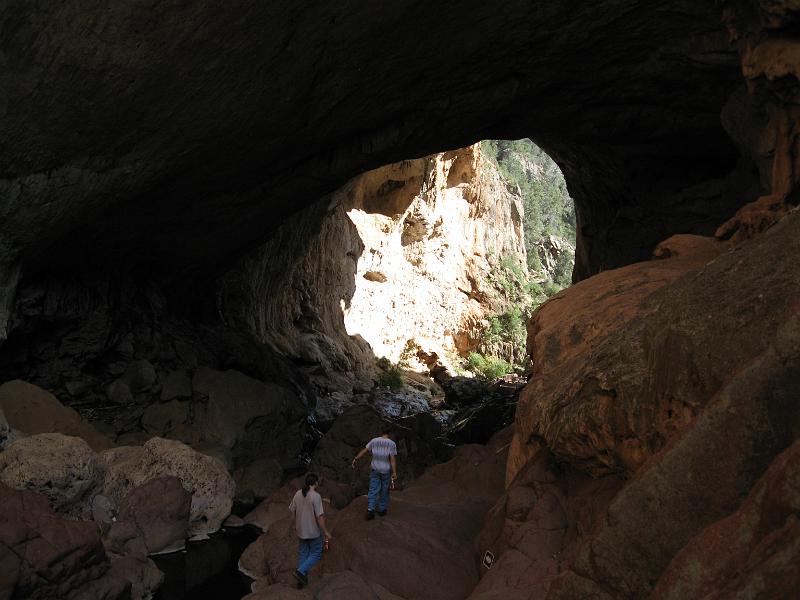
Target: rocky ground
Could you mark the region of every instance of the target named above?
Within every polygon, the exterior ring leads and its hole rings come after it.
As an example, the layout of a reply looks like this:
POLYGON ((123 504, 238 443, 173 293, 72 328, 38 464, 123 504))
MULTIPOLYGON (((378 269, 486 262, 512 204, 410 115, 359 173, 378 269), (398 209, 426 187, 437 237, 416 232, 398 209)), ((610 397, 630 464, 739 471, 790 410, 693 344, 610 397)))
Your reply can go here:
POLYGON ((674 598, 748 596, 777 597, 797 587, 797 466, 800 287, 800 211, 763 214, 762 230, 736 240, 677 235, 659 245, 652 260, 601 273, 560 293, 539 309, 529 324, 529 349, 535 371, 516 402, 517 387, 500 382, 490 386, 469 378, 440 378, 444 404, 433 408, 414 386, 396 394, 379 389, 320 407, 312 446, 288 442, 299 423, 281 386, 271 386, 234 370, 195 369, 179 383, 161 385, 166 399, 148 409, 146 424, 157 434, 139 445, 131 435, 104 436, 45 390, 17 380, 0 386, 0 473, 4 511, 0 513, 1 589, 7 598, 89 597, 146 598, 162 579, 150 556, 175 551, 220 529, 248 524, 263 531, 241 556, 240 569, 254 580, 251 598, 516 598, 635 597, 674 598), (303 452, 323 478, 321 485, 335 540, 305 591, 291 587, 296 540, 285 506, 300 483, 292 478, 303 452), (401 486, 385 519, 363 520, 368 467, 350 468, 351 457, 389 420, 398 445, 401 486), (480 563, 488 550, 495 557, 490 569, 480 563), (242 519, 230 515, 234 507, 247 512, 242 519))
MULTIPOLYGON (((279 412, 282 398, 257 381, 234 371, 220 372, 200 368, 183 383, 185 390, 148 410, 145 427, 168 437, 151 437, 142 444, 131 444, 146 436, 118 435, 116 442, 98 432, 74 410, 61 404, 53 395, 27 382, 12 381, 0 386, 0 488, 3 510, 0 514, 0 596, 4 598, 149 598, 164 578, 149 557, 182 550, 189 540, 202 540, 224 527, 254 526, 266 532, 245 554, 242 565, 252 564, 255 552, 278 530, 288 539, 294 536, 286 506, 299 483, 287 480, 302 448, 290 445, 278 452, 268 450, 259 458, 234 467, 242 452, 265 447, 274 423, 292 423, 293 418, 279 412), (206 401, 193 411, 193 393, 202 389, 206 401), (216 426, 199 427, 213 413, 216 426), (243 520, 230 512, 244 510, 250 510, 243 520), (280 457, 290 457, 287 467, 280 457), (258 399, 273 398, 268 404, 258 399)), ((401 482, 427 481, 437 469, 429 469, 453 456, 453 447, 441 425, 424 402, 410 402, 412 391, 395 393, 376 390, 332 411, 324 434, 313 449, 310 466, 325 477, 321 490, 333 513, 339 509, 363 512, 363 499, 353 500, 366 492, 368 469, 351 470, 350 461, 367 440, 390 419, 399 449, 401 482)), ((450 392, 450 413, 463 413, 463 421, 477 420, 468 411, 481 404, 486 384, 472 384, 470 394, 450 392)), ((492 452, 492 476, 484 469, 480 480, 493 481, 491 494, 500 494, 503 457, 492 452)), ((477 529, 491 497, 464 507, 472 531, 477 529)), ((424 501, 405 491, 406 503, 398 498, 397 507, 410 506, 410 514, 423 514, 424 501)), ((430 539, 436 542, 435 525, 445 511, 444 507, 424 517, 430 539)), ((294 558, 294 544, 287 541, 283 548, 288 565, 294 558)), ((480 431, 498 430, 497 419, 487 419, 480 431)), ((255 567, 244 572, 261 580, 265 574, 255 567)), ((444 476, 458 480, 461 475, 449 469, 444 476)), ((436 487, 428 483, 428 498, 436 496, 436 487)), ((483 457, 480 445, 468 456, 483 457)), ((456 464, 466 464, 461 447, 456 464)), ((350 543, 358 543, 359 535, 355 530, 350 543)))

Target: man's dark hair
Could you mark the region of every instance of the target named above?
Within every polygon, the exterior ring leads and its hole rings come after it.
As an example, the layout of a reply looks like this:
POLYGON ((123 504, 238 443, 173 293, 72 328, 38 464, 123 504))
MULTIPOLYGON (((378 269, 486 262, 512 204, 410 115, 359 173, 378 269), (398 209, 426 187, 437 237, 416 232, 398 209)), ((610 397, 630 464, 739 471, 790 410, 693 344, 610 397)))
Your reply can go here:
POLYGON ((382 426, 381 431, 381 435, 388 435, 392 433, 391 428, 388 424, 386 424, 382 426))

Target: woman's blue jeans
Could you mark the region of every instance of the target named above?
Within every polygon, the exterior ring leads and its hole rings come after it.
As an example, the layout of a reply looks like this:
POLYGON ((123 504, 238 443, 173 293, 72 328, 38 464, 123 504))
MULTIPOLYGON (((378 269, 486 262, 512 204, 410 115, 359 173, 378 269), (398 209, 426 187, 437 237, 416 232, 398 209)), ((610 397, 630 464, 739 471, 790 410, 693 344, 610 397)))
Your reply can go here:
POLYGON ((297 570, 305 576, 315 564, 321 560, 324 543, 324 535, 321 535, 317 538, 307 539, 299 538, 298 566, 297 570))

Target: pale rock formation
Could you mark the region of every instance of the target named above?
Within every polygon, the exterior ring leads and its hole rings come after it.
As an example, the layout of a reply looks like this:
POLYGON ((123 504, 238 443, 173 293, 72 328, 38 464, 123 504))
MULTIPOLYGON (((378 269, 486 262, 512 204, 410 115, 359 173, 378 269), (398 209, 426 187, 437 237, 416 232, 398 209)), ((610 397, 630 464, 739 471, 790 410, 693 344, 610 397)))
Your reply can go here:
POLYGON ((526 260, 523 231, 523 211, 521 198, 507 189, 493 165, 481 155, 480 145, 476 145, 420 159, 400 162, 366 173, 350 182, 333 197, 347 206, 347 214, 354 224, 365 247, 358 261, 353 300, 345 310, 345 324, 350 335, 360 335, 369 342, 376 356, 385 356, 394 362, 404 359, 414 361, 417 350, 444 356, 449 352, 465 353, 477 346, 488 313, 497 311, 501 305, 497 294, 488 283, 491 266, 505 257, 524 268, 526 260))
POLYGON ((179 441, 153 437, 141 447, 120 447, 101 453, 107 467, 102 493, 118 504, 133 489, 156 477, 173 476, 180 480, 185 490, 192 495, 189 523, 189 534, 195 537, 203 537, 218 530, 225 518, 229 516, 235 491, 235 484, 222 463, 218 460, 200 453, 179 441))
MULTIPOLYGON (((549 235, 539 240, 536 244, 538 256, 542 265, 542 269, 548 278, 552 280, 556 272, 556 268, 560 257, 565 253, 567 253, 574 256, 575 249, 566 239, 553 235, 549 235)), ((575 259, 572 259, 573 264, 575 259)))
POLYGON ((506 187, 493 165, 481 155, 479 144, 466 148, 391 164, 355 177, 342 188, 285 222, 268 242, 220 280, 217 305, 228 323, 249 332, 303 367, 320 394, 350 394, 371 389, 376 375, 374 357, 387 356, 393 363, 402 360, 421 371, 428 367, 417 359, 417 352, 436 357, 444 363, 449 352, 464 354, 478 345, 488 314, 504 310, 503 294, 488 283, 492 265, 505 258, 524 268, 527 263, 523 232, 523 201, 506 187))
POLYGON ((44 433, 18 439, 0 454, 0 483, 14 489, 35 491, 45 496, 56 511, 72 516, 79 516, 85 509, 91 494, 103 483, 104 463, 83 439, 55 433, 44 433))

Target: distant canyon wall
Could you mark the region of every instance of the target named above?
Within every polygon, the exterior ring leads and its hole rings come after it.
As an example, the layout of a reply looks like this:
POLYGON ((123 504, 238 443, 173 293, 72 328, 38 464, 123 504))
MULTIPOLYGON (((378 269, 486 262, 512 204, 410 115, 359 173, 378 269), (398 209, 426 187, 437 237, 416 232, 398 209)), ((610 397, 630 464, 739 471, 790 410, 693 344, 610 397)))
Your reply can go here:
POLYGON ((374 358, 384 356, 397 363, 407 350, 463 355, 478 345, 488 315, 504 308, 503 294, 489 283, 492 266, 502 259, 524 268, 527 262, 523 231, 523 205, 519 196, 507 188, 491 162, 481 154, 480 144, 423 158, 398 162, 363 174, 284 224, 271 240, 221 279, 218 295, 221 313, 231 326, 243 328, 305 369, 321 390, 352 391, 370 387, 374 358))

